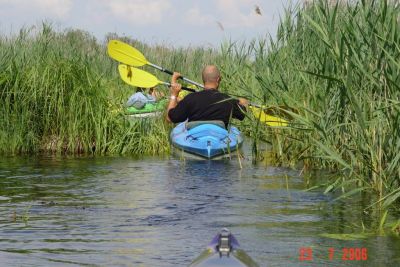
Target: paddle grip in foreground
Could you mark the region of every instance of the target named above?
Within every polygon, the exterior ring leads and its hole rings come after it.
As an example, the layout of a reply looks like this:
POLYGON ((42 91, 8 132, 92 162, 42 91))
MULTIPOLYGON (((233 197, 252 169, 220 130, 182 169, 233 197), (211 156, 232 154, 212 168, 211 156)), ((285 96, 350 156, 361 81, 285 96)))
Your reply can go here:
MULTIPOLYGON (((182 90, 193 92, 198 92, 196 90, 191 88, 185 87, 181 87, 182 90)), ((171 86, 171 83, 166 83, 168 82, 164 83, 168 86, 171 86)))
POLYGON ((182 87, 181 89, 186 91, 195 92, 196 92, 196 90, 191 88, 186 87, 182 87))

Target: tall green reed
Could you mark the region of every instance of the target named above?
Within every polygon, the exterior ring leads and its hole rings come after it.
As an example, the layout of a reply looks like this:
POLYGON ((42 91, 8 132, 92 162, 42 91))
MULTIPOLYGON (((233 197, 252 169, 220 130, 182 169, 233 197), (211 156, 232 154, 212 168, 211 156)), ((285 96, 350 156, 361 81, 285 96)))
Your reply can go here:
MULTIPOLYGON (((223 43, 216 61, 223 71, 222 90, 232 94, 245 96, 256 102, 273 106, 278 116, 285 116, 292 119, 292 126, 285 128, 266 127, 255 118, 251 116, 240 125, 242 130, 253 139, 253 152, 260 155, 257 144, 261 141, 270 143, 276 164, 297 165, 301 162, 304 169, 331 169, 335 173, 330 183, 326 184, 327 191, 339 191, 345 197, 362 192, 370 196, 371 204, 366 210, 373 207, 383 211, 389 208, 398 210, 400 198, 400 87, 400 65, 398 61, 400 54, 400 5, 394 1, 311 1, 308 5, 289 7, 281 20, 276 38, 268 36, 248 43, 242 42, 227 42, 223 43)), ((385 212, 370 211, 378 216, 383 216, 385 212)))
POLYGON ((103 153, 107 152, 136 153, 159 153, 168 150, 168 142, 163 138, 165 134, 155 122, 150 122, 146 129, 138 123, 133 124, 125 120, 122 110, 121 88, 127 87, 118 79, 115 63, 110 60, 105 53, 105 47, 99 44, 90 34, 77 30, 69 30, 61 33, 53 31, 50 25, 44 23, 40 28, 22 29, 17 36, 3 37, 0 42, 0 90, 0 111, 2 115, 0 119, 0 153, 35 153, 43 151, 61 153, 86 153, 90 152, 103 153), (143 140, 140 135, 154 134, 154 139, 147 139, 149 146, 138 146, 143 140), (125 139, 128 131, 138 140, 134 141, 125 139))
MULTIPOLYGON (((295 107, 299 114, 288 112, 297 122, 302 124, 307 130, 292 129, 268 130, 264 131, 265 139, 270 139, 277 157, 286 164, 303 160, 307 168, 328 168, 339 171, 343 174, 339 183, 335 180, 330 189, 344 192, 349 195, 364 191, 373 193, 375 206, 385 209, 400 200, 400 135, 399 131, 400 111, 400 65, 397 60, 400 55, 400 7, 398 3, 387 1, 366 1, 338 2, 332 5, 325 1, 314 1, 313 4, 293 10, 288 10, 279 28, 277 39, 270 42, 263 62, 256 61, 250 65, 261 88, 255 90, 255 94, 271 103, 279 103, 285 106, 295 107)), ((256 48, 256 54, 262 52, 256 48)))

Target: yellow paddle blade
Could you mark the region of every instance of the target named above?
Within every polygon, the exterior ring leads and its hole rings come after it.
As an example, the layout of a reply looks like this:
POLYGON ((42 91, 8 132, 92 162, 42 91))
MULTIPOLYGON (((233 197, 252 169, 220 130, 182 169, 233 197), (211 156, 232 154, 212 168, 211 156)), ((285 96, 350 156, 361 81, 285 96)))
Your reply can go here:
POLYGON ((288 121, 285 120, 281 118, 272 116, 267 114, 260 108, 252 106, 249 106, 249 107, 256 118, 257 118, 262 122, 268 125, 269 126, 276 126, 283 127, 288 126, 288 121))
POLYGON ((137 67, 142 66, 148 64, 148 62, 142 53, 133 47, 125 43, 118 40, 110 40, 108 44, 108 53, 110 57, 120 62, 128 65, 137 67))
POLYGON ((123 81, 124 81, 128 84, 138 87, 149 88, 153 87, 161 83, 155 76, 145 71, 132 67, 122 64, 120 64, 118 68, 119 70, 120 75, 123 81))

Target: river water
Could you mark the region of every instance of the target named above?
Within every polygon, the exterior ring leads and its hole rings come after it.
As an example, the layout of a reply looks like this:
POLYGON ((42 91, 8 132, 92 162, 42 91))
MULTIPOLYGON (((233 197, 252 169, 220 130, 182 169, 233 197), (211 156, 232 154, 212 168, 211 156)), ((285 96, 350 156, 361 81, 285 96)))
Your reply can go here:
POLYGON ((331 196, 318 192, 305 191, 305 180, 298 171, 284 168, 260 166, 255 166, 245 161, 241 170, 237 160, 213 161, 182 160, 171 158, 86 157, 79 158, 58 157, 15 157, 0 159, 0 266, 139 266, 186 266, 198 255, 221 228, 228 227, 235 235, 244 250, 261 266, 400 266, 400 238, 373 236, 355 240, 340 240, 328 238, 324 234, 351 233, 351 223, 359 224, 363 215, 362 208, 357 203, 333 202, 331 196), (358 248, 367 250, 367 260, 343 260, 344 248, 358 248), (313 260, 307 260, 309 251, 313 260))

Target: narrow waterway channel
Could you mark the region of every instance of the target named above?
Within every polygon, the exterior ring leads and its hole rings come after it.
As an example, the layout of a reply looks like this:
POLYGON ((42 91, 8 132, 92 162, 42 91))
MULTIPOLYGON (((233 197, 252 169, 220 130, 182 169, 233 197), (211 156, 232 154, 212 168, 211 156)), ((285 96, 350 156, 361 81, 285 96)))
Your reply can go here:
POLYGON ((298 171, 275 167, 255 166, 246 161, 240 170, 237 160, 213 161, 183 161, 172 158, 86 157, 79 158, 50 157, 1 157, 0 162, 0 266, 157 266, 161 267, 186 266, 198 255, 221 228, 227 227, 234 233, 244 250, 261 266, 400 266, 400 242, 397 238, 375 236, 357 240, 339 240, 327 238, 323 234, 352 232, 346 226, 359 223, 363 208, 355 203, 333 202, 331 197, 319 192, 305 192, 306 184, 298 171), (368 260, 343 260, 343 248, 367 248, 368 260), (300 256, 300 251, 312 249, 312 261, 300 256), (334 254, 331 260, 329 254, 333 248, 334 254))

